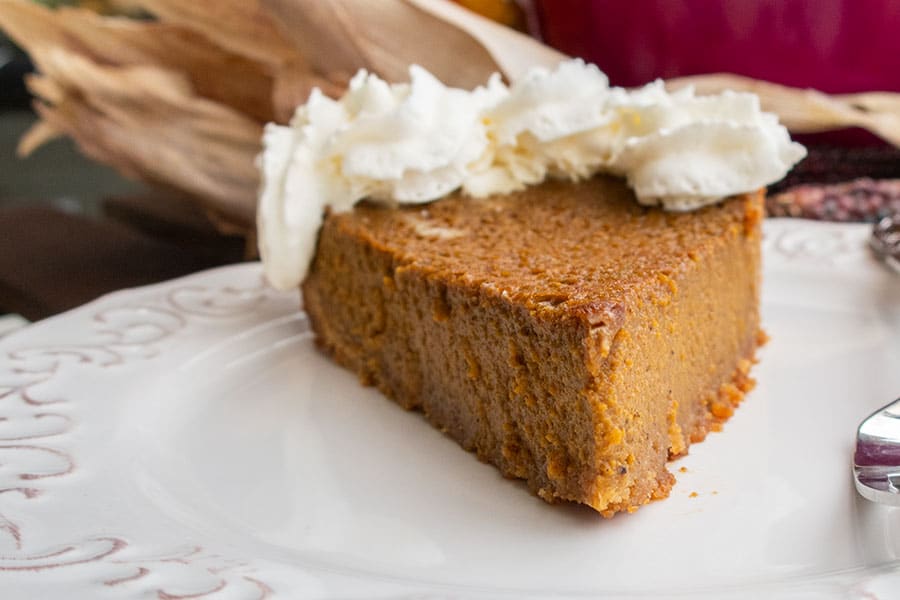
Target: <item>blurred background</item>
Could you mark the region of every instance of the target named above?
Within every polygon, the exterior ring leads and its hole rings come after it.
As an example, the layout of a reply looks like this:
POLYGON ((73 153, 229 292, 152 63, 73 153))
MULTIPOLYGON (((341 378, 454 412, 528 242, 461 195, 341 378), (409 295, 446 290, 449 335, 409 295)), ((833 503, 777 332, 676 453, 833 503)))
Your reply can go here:
MULTIPOLYGON (((25 160, 16 156, 18 140, 37 120, 23 79, 34 70, 27 54, 0 35, 0 316, 0 331, 74 307, 110 290, 157 281, 253 257, 253 240, 212 223, 205 212, 174 196, 125 178, 112 169, 84 157, 66 136, 41 146, 25 160)), ((458 4, 513 29, 524 32, 564 52, 598 64, 614 85, 637 86, 653 79, 708 73, 727 72, 802 88, 811 87, 829 93, 900 90, 900 3, 893 0, 580 0, 457 0, 458 4)), ((895 148, 859 128, 801 138, 810 148, 810 157, 785 181, 774 187, 770 213, 838 220, 873 220, 891 210, 900 210, 900 155, 895 148), (844 188, 813 187, 849 181, 854 184, 844 188)), ((150 19, 130 0, 29 0, 49 7, 80 6, 102 14, 150 19)))
MULTIPOLYGON (((69 140, 60 139, 39 149, 31 159, 18 160, 14 154, 20 138, 34 122, 36 118, 30 108, 31 96, 24 83, 24 76, 34 70, 27 55, 0 32, 0 143, 0 201, 3 207, 46 204, 65 212, 84 214, 97 217, 102 214, 101 204, 104 197, 130 194, 143 190, 143 186, 120 177, 113 171, 83 157, 69 140)), ((65 5, 78 5, 106 14, 126 14, 135 16, 141 13, 126 1, 87 0, 83 2, 60 0, 33 0, 37 3, 53 8, 65 5)))
MULTIPOLYGON (((63 136, 42 146, 25 159, 16 155, 19 140, 37 120, 23 79, 35 69, 25 53, 0 32, 0 336, 28 322, 54 315, 114 290, 161 281, 211 267, 242 261, 246 255, 246 243, 241 237, 224 235, 212 226, 203 213, 83 155, 72 140, 63 136)), ((145 19, 150 17, 128 0, 32 0, 47 7, 78 6, 103 14, 145 19)))

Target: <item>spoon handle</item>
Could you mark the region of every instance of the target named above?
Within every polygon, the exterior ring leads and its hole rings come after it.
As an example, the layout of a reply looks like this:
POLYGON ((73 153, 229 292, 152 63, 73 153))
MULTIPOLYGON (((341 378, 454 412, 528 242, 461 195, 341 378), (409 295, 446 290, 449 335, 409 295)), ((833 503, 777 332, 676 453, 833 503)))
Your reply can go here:
POLYGON ((884 217, 875 224, 870 244, 875 253, 890 267, 895 271, 900 273, 900 212, 884 217))
POLYGON ((900 507, 900 397, 898 399, 875 412, 863 421, 858 429, 853 471, 856 488, 863 497, 873 501, 900 507))

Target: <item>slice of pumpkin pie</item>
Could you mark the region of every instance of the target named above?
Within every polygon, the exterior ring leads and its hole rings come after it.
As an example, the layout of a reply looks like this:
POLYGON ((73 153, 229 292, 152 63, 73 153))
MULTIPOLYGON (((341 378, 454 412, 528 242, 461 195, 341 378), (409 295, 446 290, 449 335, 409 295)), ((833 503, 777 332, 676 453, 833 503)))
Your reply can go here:
POLYGON ((271 281, 285 288, 302 282, 303 302, 321 346, 339 362, 404 407, 421 410, 430 422, 509 476, 523 479, 543 499, 581 502, 608 516, 666 495, 674 480, 665 465, 729 416, 753 383, 747 374, 761 337, 759 325, 761 186, 780 177, 804 153, 752 97, 734 94, 711 98, 666 94, 659 84, 633 92, 610 87, 598 70, 574 60, 552 72, 538 71, 508 89, 496 79, 473 93, 445 88, 421 70, 414 70, 412 84, 391 86, 366 74, 356 77, 347 96, 337 102, 314 94, 289 128, 270 126, 262 159, 264 182, 260 208, 261 249, 271 281))

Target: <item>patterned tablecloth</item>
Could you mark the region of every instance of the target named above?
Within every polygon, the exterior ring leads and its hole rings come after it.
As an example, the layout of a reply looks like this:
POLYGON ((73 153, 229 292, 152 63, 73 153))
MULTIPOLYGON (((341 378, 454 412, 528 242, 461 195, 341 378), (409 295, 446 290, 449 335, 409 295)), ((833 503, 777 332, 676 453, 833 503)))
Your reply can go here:
POLYGON ((842 147, 808 146, 809 155, 784 180, 770 187, 767 203, 768 215, 779 217, 795 217, 844 222, 875 222, 885 216, 900 213, 900 149, 879 146, 852 148, 842 147))

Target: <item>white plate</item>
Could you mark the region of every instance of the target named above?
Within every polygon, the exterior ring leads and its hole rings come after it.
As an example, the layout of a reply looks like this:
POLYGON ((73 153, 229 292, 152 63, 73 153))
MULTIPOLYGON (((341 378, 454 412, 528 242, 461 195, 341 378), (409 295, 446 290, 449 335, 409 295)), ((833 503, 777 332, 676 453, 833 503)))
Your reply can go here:
POLYGON ((266 289, 257 264, 221 269, 151 287, 118 293, 6 337, 0 349, 0 598, 179 598, 499 598, 673 595, 686 598, 888 598, 900 587, 900 511, 862 501, 853 490, 849 463, 858 420, 900 394, 900 280, 875 263, 864 247, 869 228, 774 220, 767 223, 764 319, 772 338, 755 372, 759 385, 726 426, 671 466, 679 479, 669 498, 607 521, 582 506, 549 506, 459 448, 416 414, 403 411, 316 352, 295 295, 266 289))

